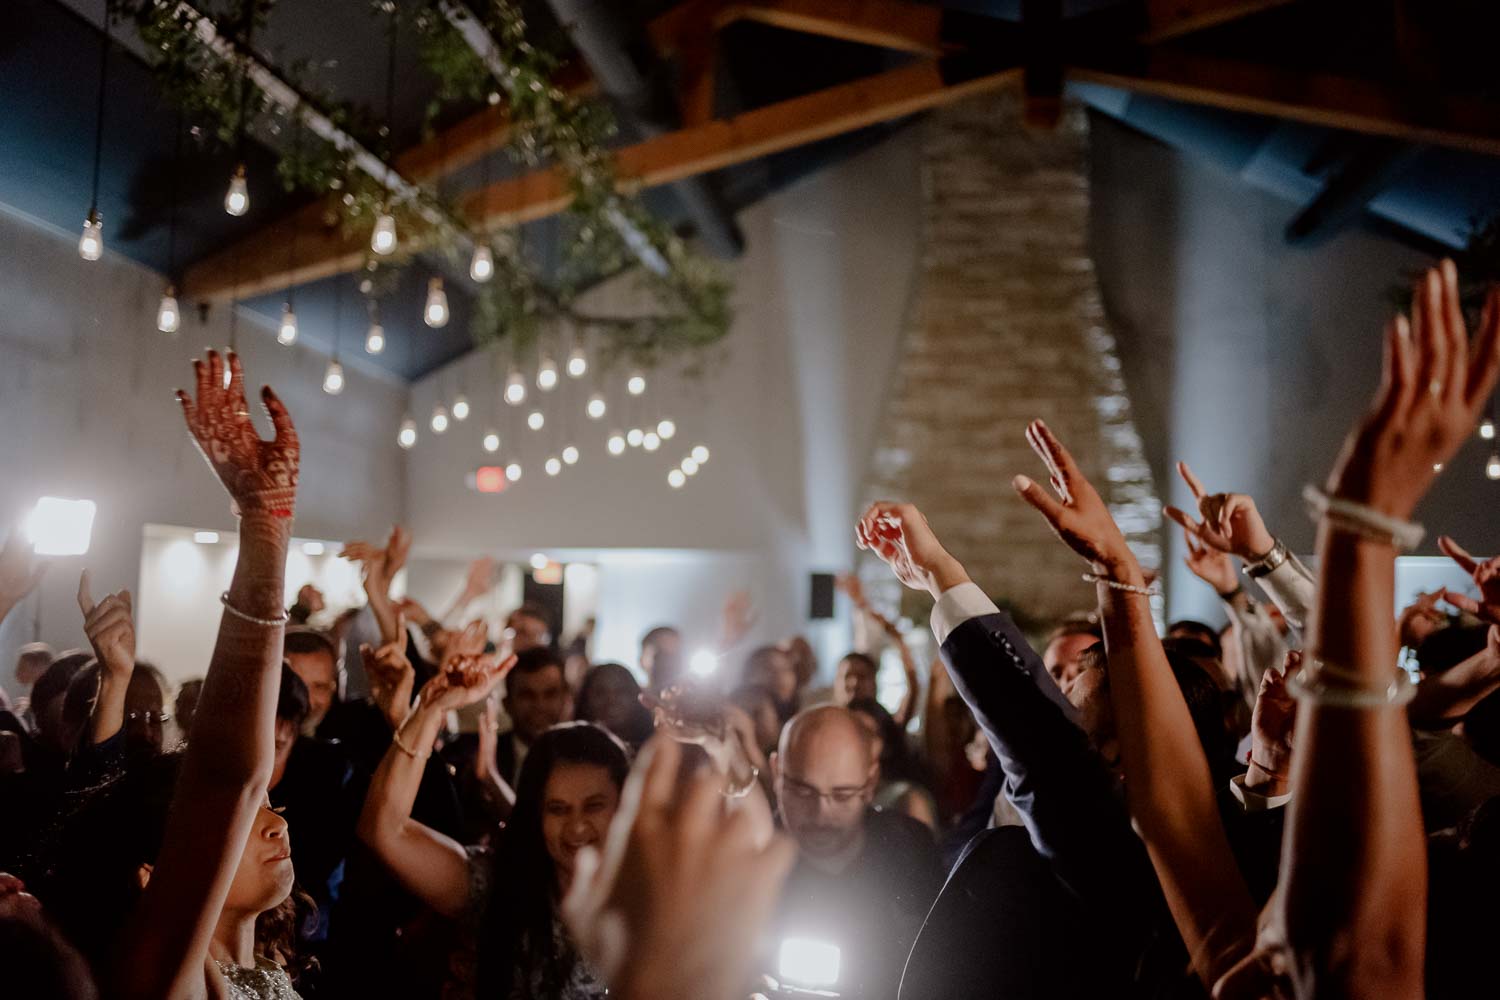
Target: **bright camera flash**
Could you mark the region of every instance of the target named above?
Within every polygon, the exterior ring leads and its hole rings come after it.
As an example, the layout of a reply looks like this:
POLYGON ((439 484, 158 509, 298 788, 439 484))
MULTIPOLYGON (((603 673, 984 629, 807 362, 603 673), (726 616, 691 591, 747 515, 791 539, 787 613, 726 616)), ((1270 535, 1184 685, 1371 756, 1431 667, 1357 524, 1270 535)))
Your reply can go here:
POLYGON ((717 670, 719 663, 719 657, 709 649, 700 649, 693 654, 690 660, 690 671, 699 676, 709 676, 717 670))
POLYGON ((37 555, 66 556, 85 554, 89 549, 92 527, 96 512, 95 502, 88 500, 75 500, 53 497, 41 497, 25 522, 25 532, 37 555))
POLYGON ((835 944, 802 938, 788 938, 783 940, 780 947, 778 965, 781 978, 794 984, 817 987, 834 985, 838 980, 840 965, 840 950, 835 944))

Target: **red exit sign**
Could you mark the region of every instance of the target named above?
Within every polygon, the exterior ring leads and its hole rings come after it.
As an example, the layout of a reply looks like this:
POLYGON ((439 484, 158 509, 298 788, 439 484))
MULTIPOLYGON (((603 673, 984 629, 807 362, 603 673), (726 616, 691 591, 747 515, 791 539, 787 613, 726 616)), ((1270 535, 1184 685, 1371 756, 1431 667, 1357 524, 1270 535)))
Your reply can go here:
POLYGON ((483 466, 478 468, 472 474, 467 477, 467 484, 469 488, 481 493, 496 494, 503 492, 509 484, 503 467, 497 466, 483 466))

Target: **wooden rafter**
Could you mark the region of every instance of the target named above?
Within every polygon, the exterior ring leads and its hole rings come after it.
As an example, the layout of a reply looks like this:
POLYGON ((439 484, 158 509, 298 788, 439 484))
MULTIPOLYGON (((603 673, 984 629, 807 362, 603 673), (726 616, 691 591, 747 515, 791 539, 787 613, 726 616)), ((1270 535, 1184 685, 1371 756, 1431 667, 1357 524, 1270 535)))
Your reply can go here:
POLYGON ((1147 27, 1141 39, 1150 42, 1161 42, 1241 18, 1261 11, 1288 4, 1296 0, 1145 0, 1147 27))

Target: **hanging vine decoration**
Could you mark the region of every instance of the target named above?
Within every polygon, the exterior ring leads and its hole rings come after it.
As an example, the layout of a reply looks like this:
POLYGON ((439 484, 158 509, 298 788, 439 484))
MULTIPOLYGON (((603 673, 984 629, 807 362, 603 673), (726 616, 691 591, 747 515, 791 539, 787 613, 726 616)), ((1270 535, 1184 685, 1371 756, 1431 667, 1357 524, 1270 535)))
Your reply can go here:
MULTIPOLYGON (((563 63, 550 46, 536 45, 520 7, 509 0, 487 0, 479 19, 496 43, 496 57, 507 70, 497 79, 439 9, 440 0, 429 0, 399 12, 404 29, 415 32, 423 65, 438 83, 425 120, 428 134, 448 108, 466 109, 499 98, 507 102, 511 128, 507 154, 525 170, 555 165, 567 176, 572 202, 559 218, 562 252, 550 279, 544 279, 511 230, 488 234, 425 185, 389 204, 404 237, 396 255, 368 263, 362 288, 388 287, 419 250, 441 253, 459 267, 475 240, 488 241, 496 257, 494 278, 470 289, 476 295, 470 334, 477 347, 507 340, 513 353, 525 352, 554 325, 568 323, 597 331, 604 366, 625 358, 634 365, 655 366, 684 354, 688 368, 701 363, 702 350, 727 335, 731 320, 730 285, 718 266, 696 253, 620 185, 608 143, 617 129, 603 103, 575 98, 552 83, 563 63), (614 316, 581 311, 578 297, 600 281, 613 277, 632 281, 657 306, 649 315, 614 316), (665 267, 642 267, 642 248, 665 267)), ((200 0, 192 5, 174 0, 109 0, 112 11, 132 22, 151 53, 161 87, 220 144, 231 146, 240 117, 240 65, 208 49, 197 33, 199 17, 261 36, 277 0, 200 0)), ((286 189, 310 191, 324 199, 327 222, 361 234, 390 196, 384 182, 353 165, 348 151, 309 133, 293 148, 278 148, 277 173, 286 189)), ((381 124, 369 111, 340 102, 316 83, 320 64, 305 62, 276 70, 297 89, 300 99, 367 149, 383 148, 381 124)), ((244 108, 249 131, 273 144, 292 130, 297 110, 281 106, 252 84, 244 108)), ((391 0, 371 0, 374 16, 391 17, 391 0)))

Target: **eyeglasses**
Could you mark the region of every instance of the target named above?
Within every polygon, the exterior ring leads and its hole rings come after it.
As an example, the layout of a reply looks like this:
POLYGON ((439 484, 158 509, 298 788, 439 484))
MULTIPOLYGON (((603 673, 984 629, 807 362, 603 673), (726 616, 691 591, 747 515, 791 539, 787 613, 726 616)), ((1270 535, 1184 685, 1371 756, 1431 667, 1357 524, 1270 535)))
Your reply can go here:
POLYGON ((805 805, 812 805, 826 799, 835 807, 846 808, 861 800, 870 786, 870 780, 858 786, 840 786, 825 792, 812 785, 793 777, 784 775, 782 779, 783 791, 789 797, 805 805))
POLYGON ((126 715, 126 719, 130 721, 142 720, 148 724, 159 723, 164 723, 171 720, 172 716, 170 713, 158 713, 147 711, 145 712, 131 712, 126 715))

